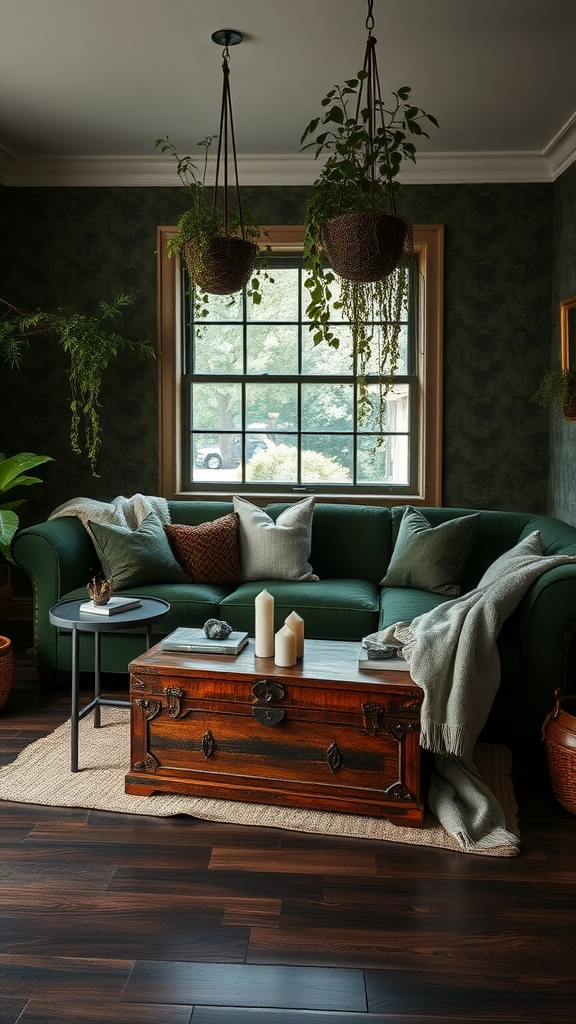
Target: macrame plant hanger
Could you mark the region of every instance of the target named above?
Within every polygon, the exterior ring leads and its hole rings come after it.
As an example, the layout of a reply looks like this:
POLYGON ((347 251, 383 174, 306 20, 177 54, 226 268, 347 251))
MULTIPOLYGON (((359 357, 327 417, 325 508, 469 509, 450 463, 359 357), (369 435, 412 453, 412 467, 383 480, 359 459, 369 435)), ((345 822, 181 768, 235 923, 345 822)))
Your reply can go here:
MULTIPOLYGON (((369 0, 366 27, 368 31, 363 68, 366 77, 361 77, 354 120, 359 129, 366 130, 367 138, 364 155, 364 169, 369 174, 371 211, 355 214, 348 213, 335 217, 326 224, 323 231, 323 241, 330 265, 343 278, 351 282, 366 283, 381 281, 393 272, 403 259, 410 260, 412 251, 412 227, 404 218, 397 216, 393 182, 393 176, 387 138, 376 53, 376 39, 372 33, 374 27, 373 0, 369 0), (385 214, 376 204, 376 153, 378 149, 384 165, 389 208, 385 214)), ((342 206, 346 207, 346 191, 342 189, 342 206)))
POLYGON ((390 211, 391 215, 396 215, 396 208, 389 154, 387 143, 376 52, 377 39, 371 34, 375 24, 373 13, 373 0, 368 0, 368 14, 366 20, 366 27, 368 31, 363 69, 367 76, 360 84, 355 116, 355 122, 359 123, 364 88, 366 84, 367 124, 368 136, 367 153, 370 163, 371 195, 372 207, 375 208, 374 197, 375 173, 374 148, 374 136, 378 114, 380 120, 380 124, 384 146, 385 160, 387 168, 390 211))
POLYGON ((245 286, 253 273, 258 253, 258 246, 246 236, 240 192, 230 88, 229 46, 242 42, 242 33, 227 29, 214 32, 211 37, 214 42, 224 47, 222 55, 223 84, 220 123, 212 213, 213 227, 217 221, 218 190, 221 170, 223 168, 223 220, 221 229, 200 253, 197 246, 188 246, 189 257, 187 263, 194 282, 204 293, 222 295, 234 294, 245 286), (229 197, 229 148, 233 159, 238 213, 238 224, 231 224, 229 197))
POLYGON ((242 33, 227 29, 214 32, 211 37, 216 44, 225 46, 222 52, 223 61, 222 65, 223 79, 219 137, 217 155, 214 194, 213 216, 215 214, 221 163, 223 164, 223 195, 224 233, 228 236, 229 228, 228 195, 228 145, 230 140, 232 150, 239 221, 239 227, 242 239, 246 237, 243 219, 239 182, 232 107, 230 85, 229 46, 239 44, 243 38, 242 33))

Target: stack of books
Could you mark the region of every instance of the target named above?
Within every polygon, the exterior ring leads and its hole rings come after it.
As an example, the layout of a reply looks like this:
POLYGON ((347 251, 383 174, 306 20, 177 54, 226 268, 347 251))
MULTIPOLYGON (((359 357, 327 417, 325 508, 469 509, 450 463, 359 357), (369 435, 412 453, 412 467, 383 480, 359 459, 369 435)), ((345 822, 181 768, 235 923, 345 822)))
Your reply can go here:
POLYGON ((237 655, 248 642, 248 633, 234 631, 225 639, 220 638, 212 639, 207 637, 202 628, 191 628, 179 627, 160 642, 162 650, 170 652, 197 653, 227 655, 237 655))

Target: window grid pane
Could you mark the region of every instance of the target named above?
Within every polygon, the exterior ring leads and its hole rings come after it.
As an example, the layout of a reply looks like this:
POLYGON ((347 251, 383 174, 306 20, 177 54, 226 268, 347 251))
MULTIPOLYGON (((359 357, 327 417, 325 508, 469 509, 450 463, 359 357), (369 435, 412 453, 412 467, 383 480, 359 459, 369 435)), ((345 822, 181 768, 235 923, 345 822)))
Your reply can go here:
POLYGON ((274 308, 274 292, 268 282, 262 306, 253 310, 243 296, 219 297, 208 305, 209 315, 195 328, 188 275, 183 270, 184 361, 186 388, 184 435, 188 440, 184 471, 191 489, 230 490, 230 485, 250 493, 266 484, 266 490, 309 490, 345 493, 361 487, 362 492, 406 491, 413 486, 416 399, 414 302, 408 302, 408 321, 402 321, 401 372, 388 394, 382 434, 378 422, 378 384, 372 377, 367 390, 374 406, 362 424, 357 423, 358 391, 347 347, 350 326, 343 324, 341 349, 310 345, 311 336, 305 319, 304 272, 292 262, 289 268, 274 263, 271 272, 278 290, 278 320, 270 319, 274 308))

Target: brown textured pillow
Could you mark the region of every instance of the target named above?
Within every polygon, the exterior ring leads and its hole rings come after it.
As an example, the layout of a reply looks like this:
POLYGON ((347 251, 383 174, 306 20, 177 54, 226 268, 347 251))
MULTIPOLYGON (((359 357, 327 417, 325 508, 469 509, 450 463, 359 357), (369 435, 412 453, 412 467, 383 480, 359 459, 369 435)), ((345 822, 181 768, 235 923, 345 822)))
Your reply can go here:
POLYGON ((229 584, 239 583, 241 577, 238 546, 238 514, 234 512, 213 521, 203 523, 195 526, 174 524, 165 525, 164 529, 175 557, 191 580, 196 583, 229 584))

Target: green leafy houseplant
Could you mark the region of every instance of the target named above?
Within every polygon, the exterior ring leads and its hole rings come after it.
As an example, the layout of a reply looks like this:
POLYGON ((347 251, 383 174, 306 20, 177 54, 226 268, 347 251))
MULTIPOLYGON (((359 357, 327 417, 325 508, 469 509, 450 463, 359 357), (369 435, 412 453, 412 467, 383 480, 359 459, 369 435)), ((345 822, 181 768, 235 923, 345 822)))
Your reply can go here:
POLYGON ((557 368, 545 371, 534 397, 535 401, 544 408, 553 405, 559 407, 563 414, 565 419, 576 420, 576 365, 565 369, 557 368))
POLYGON ((5 557, 9 558, 11 542, 18 528, 19 518, 14 510, 24 503, 25 499, 5 502, 2 497, 15 487, 26 486, 42 482, 40 478, 28 475, 30 470, 48 461, 53 461, 50 456, 38 456, 32 453, 21 453, 9 458, 0 453, 0 551, 5 557))
POLYGON ((238 195, 235 207, 229 204, 226 192, 223 209, 217 204, 218 190, 206 185, 208 152, 216 136, 206 136, 198 145, 205 148, 202 175, 197 174, 198 169, 190 156, 180 157, 167 135, 154 144, 164 153, 169 152, 176 160, 178 177, 191 199, 190 206, 179 219, 176 234, 168 240, 168 256, 179 254, 184 260, 195 286, 194 295, 195 316, 199 319, 207 315, 208 294, 224 295, 233 294, 247 285, 247 293, 255 306, 261 302, 261 277, 268 278, 266 251, 259 246, 255 240, 267 233, 256 222, 250 211, 242 210, 238 195))
POLYGON ((154 356, 154 350, 148 341, 134 341, 107 329, 108 322, 120 316, 123 308, 134 301, 127 295, 119 295, 111 302, 100 301, 100 316, 89 316, 59 307, 56 313, 47 313, 39 309, 26 314, 1 298, 7 314, 0 321, 0 358, 12 368, 20 368, 23 364, 25 351, 29 346, 29 337, 42 335, 57 342, 70 359, 71 419, 70 435, 72 450, 79 455, 85 453, 93 473, 96 477, 97 456, 101 441, 99 402, 103 373, 113 359, 126 349, 154 356), (80 426, 83 421, 84 439, 80 438, 80 426))
POLYGON ((365 376, 374 354, 376 372, 380 377, 380 429, 384 420, 384 398, 392 385, 399 359, 399 336, 398 315, 408 296, 409 271, 413 261, 411 224, 396 214, 395 193, 398 188, 397 177, 404 159, 415 161, 416 148, 410 136, 429 136, 424 126, 429 122, 437 126, 437 119, 409 102, 410 88, 406 85, 393 94, 389 109, 381 99, 372 63, 375 39, 369 35, 364 69, 354 78, 332 88, 321 102, 326 113, 311 120, 301 138, 302 151, 315 146, 315 158, 328 154, 328 159, 312 186, 307 204, 303 261, 309 273, 305 285, 311 294, 307 310, 315 345, 323 341, 336 348, 341 344, 332 324, 334 310, 343 310, 343 319, 351 323, 353 356, 360 384, 359 407, 360 423, 370 407, 365 376), (340 298, 332 301, 336 274, 340 277, 340 298), (350 104, 355 103, 355 114, 350 111, 350 104), (363 104, 364 85, 368 96, 363 104))

